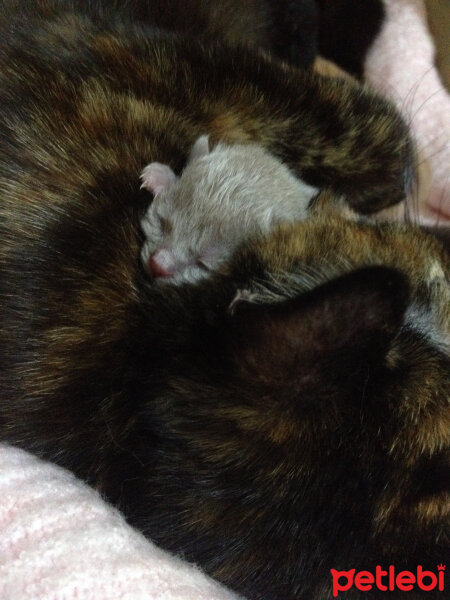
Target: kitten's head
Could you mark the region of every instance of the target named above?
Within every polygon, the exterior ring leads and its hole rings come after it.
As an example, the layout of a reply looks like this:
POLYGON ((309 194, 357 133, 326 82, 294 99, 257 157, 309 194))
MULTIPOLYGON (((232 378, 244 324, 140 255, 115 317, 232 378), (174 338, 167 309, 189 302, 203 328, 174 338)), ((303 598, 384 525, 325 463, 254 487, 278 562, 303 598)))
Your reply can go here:
POLYGON ((141 222, 146 239, 141 252, 141 258, 145 269, 149 274, 160 282, 180 283, 184 281, 195 281, 205 276, 228 257, 230 250, 229 243, 210 214, 211 203, 206 202, 206 195, 208 191, 207 178, 208 163, 201 168, 198 163, 210 154, 208 136, 201 136, 195 143, 190 154, 189 161, 180 178, 176 176, 168 166, 153 162, 145 168, 142 174, 143 186, 154 194, 154 199, 141 222))
POLYGON ((161 284, 178 284, 184 282, 195 282, 207 276, 229 257, 233 248, 231 235, 224 231, 210 219, 201 219, 199 214, 189 211, 188 205, 174 210, 174 201, 173 190, 166 195, 164 192, 155 198, 154 202, 147 213, 145 221, 142 225, 147 238, 141 250, 141 260, 147 273, 161 284))
POLYGON ((206 276, 228 259, 239 242, 257 230, 256 220, 243 197, 246 191, 247 171, 245 160, 237 161, 233 147, 220 145, 211 150, 207 136, 201 136, 194 144, 187 164, 180 177, 176 177, 168 166, 152 163, 144 171, 142 177, 145 187, 154 193, 154 199, 141 222, 146 238, 141 254, 141 259, 147 272, 162 283, 194 282, 206 276))

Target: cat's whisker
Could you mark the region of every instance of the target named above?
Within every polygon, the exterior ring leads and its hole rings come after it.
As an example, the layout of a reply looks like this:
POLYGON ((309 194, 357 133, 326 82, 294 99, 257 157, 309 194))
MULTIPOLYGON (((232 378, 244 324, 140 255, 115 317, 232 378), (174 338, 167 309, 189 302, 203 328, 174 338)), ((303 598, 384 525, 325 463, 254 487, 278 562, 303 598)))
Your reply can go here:
MULTIPOLYGON (((418 91, 423 82, 425 78, 430 72, 432 69, 430 68, 425 71, 420 78, 413 83, 405 97, 404 97, 401 105, 400 106, 400 110, 403 115, 410 114, 410 110, 412 106, 418 91)), ((393 87, 392 97, 396 95, 396 91, 393 87)))
POLYGON ((433 153, 424 156, 424 151, 434 144, 437 140, 438 141, 440 136, 436 136, 431 139, 424 145, 418 145, 418 149, 421 155, 420 161, 415 164, 416 168, 433 158, 437 156, 442 152, 447 149, 449 145, 448 141, 443 142, 441 146, 436 149, 433 153))
POLYGON ((415 224, 417 221, 419 213, 419 186, 416 180, 414 186, 411 192, 412 192, 407 198, 405 202, 404 209, 404 222, 406 223, 415 224))
MULTIPOLYGON (((441 90, 437 89, 432 93, 412 112, 411 110, 420 87, 423 83, 424 79, 432 70, 431 68, 424 73, 420 79, 415 82, 408 93, 403 100, 399 107, 400 111, 404 116, 409 127, 413 126, 414 120, 427 103, 437 94, 441 92, 441 90)), ((391 95, 395 98, 395 90, 391 95)))

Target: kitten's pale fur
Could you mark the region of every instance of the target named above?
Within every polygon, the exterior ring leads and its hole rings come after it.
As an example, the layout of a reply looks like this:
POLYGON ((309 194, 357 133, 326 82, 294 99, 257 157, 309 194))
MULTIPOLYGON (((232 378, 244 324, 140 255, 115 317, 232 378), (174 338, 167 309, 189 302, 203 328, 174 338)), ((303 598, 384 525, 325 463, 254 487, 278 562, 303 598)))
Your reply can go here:
POLYGON ((237 246, 251 235, 268 232, 278 223, 305 219, 309 202, 317 190, 296 178, 285 165, 261 147, 253 144, 226 145, 221 142, 210 151, 207 136, 201 136, 194 145, 187 165, 178 179, 168 165, 150 163, 141 174, 142 186, 156 195, 141 223, 146 239, 140 254, 146 270, 160 281, 172 283, 194 282, 207 275, 229 257, 237 246))

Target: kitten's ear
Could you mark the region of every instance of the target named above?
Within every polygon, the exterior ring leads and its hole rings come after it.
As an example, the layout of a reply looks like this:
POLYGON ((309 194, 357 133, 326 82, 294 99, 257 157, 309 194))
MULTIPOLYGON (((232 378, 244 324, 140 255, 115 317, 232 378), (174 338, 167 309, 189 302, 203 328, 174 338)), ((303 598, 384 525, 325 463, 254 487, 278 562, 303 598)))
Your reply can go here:
POLYGON ((264 305, 254 304, 243 299, 236 304, 231 318, 233 342, 240 366, 258 377, 279 379, 303 374, 319 369, 330 373, 334 370, 358 369, 358 365, 368 364, 383 360, 392 338, 401 326, 409 295, 409 286, 406 276, 393 269, 382 267, 367 267, 337 278, 293 299, 278 304, 264 305))
POLYGON ((210 153, 209 140, 209 135, 201 135, 196 141, 193 146, 191 150, 189 159, 191 160, 202 157, 210 153))
POLYGON ((172 185, 177 181, 177 177, 169 166, 157 162, 153 162, 146 166, 143 170, 140 177, 142 182, 141 187, 156 195, 172 185))

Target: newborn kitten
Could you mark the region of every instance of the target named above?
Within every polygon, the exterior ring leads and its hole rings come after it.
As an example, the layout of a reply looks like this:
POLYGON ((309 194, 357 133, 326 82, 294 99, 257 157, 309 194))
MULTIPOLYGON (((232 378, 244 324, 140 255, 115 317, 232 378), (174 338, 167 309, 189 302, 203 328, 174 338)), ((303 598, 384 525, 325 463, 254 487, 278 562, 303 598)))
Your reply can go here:
POLYGON ((169 166, 154 162, 148 165, 141 175, 142 187, 156 195, 141 222, 146 239, 141 252, 141 257, 146 270, 157 280, 171 283, 194 282, 206 276, 232 255, 236 247, 251 235, 268 232, 278 223, 305 219, 309 202, 318 190, 304 183, 295 177, 286 166, 260 146, 253 144, 238 144, 230 146, 220 143, 210 150, 207 136, 200 136, 193 146, 188 164, 178 179, 169 166))

